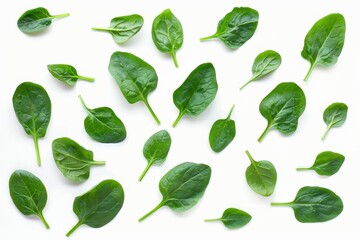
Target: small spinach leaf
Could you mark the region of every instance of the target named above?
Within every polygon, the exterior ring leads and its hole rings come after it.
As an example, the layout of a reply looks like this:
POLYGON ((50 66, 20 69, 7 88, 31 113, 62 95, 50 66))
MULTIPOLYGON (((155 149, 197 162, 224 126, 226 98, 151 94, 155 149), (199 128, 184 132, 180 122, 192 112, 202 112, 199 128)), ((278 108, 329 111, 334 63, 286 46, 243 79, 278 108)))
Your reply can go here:
POLYGON ((143 101, 147 107, 153 117, 158 124, 160 124, 160 121, 149 104, 148 99, 148 94, 156 89, 158 81, 158 77, 154 68, 150 65, 141 59, 134 55, 130 53, 122 52, 114 52, 111 57, 108 69, 113 78, 115 79, 119 87, 127 101, 131 104, 135 103, 139 101, 143 101))
POLYGON ((47 192, 45 187, 41 180, 37 177, 31 173, 23 170, 16 170, 11 176, 9 182, 10 195, 15 205, 20 212, 25 215, 35 215, 40 218, 40 219, 48 230, 49 226, 44 217, 42 212, 45 207, 47 200, 47 192))
POLYGON ((94 81, 94 78, 91 78, 83 76, 78 75, 77 71, 73 66, 65 64, 52 64, 47 66, 48 71, 50 72, 53 77, 65 83, 70 86, 74 86, 76 84, 77 80, 82 80, 92 82, 94 81))
POLYGON ((235 229, 240 228, 246 225, 250 222, 252 218, 251 215, 241 210, 234 208, 229 208, 224 211, 224 212, 221 218, 211 219, 206 219, 205 222, 209 222, 222 221, 225 226, 230 229, 235 229))
POLYGON ((28 10, 24 13, 21 16, 18 20, 17 25, 20 30, 25 33, 34 33, 42 31, 48 28, 51 24, 53 19, 57 19, 69 16, 69 14, 68 13, 57 15, 50 15, 50 14, 47 9, 43 8, 44 7, 40 7, 34 9, 28 10))
POLYGON ((252 37, 257 27, 258 23, 259 15, 257 11, 253 9, 245 7, 235 7, 230 13, 226 14, 224 18, 219 21, 217 28, 217 32, 210 36, 199 39, 203 41, 211 39, 218 38, 224 42, 226 46, 232 49, 236 49, 240 47, 252 37))
POLYGON ((296 131, 298 123, 298 120, 304 111, 306 106, 306 98, 302 89, 296 84, 292 82, 285 82, 278 85, 261 101, 259 109, 262 116, 266 118, 268 122, 268 124, 266 128, 258 140, 260 143, 271 128, 275 128, 283 134, 290 134, 296 131))
POLYGON ((200 65, 190 73, 190 74, 181 86, 174 91, 173 96, 173 101, 176 106, 179 110, 179 114, 173 125, 174 128, 178 123, 184 114, 192 116, 196 116, 203 112, 210 104, 214 99, 218 90, 218 86, 216 78, 216 74, 214 66, 210 63, 205 63, 200 65))
POLYGON ((125 43, 132 37, 141 30, 142 26, 143 26, 144 20, 142 16, 135 14, 131 15, 118 17, 113 18, 111 21, 110 26, 106 28, 102 28, 94 27, 92 28, 93 30, 109 32, 112 36, 114 41, 118 44, 123 44, 125 43))
POLYGON ((38 142, 38 138, 43 138, 46 134, 47 128, 49 124, 51 116, 51 102, 49 97, 45 89, 40 85, 34 83, 28 82, 24 82, 17 87, 14 94, 12 99, 13 105, 14 110, 19 121, 22 126, 27 134, 32 136, 34 143, 36 152, 37 162, 39 166, 41 165, 40 152, 38 142))
POLYGON ((93 161, 93 152, 84 148, 76 142, 69 138, 63 137, 65 138, 59 138, 54 140, 52 144, 52 149, 54 160, 58 168, 66 178, 76 182, 83 182, 89 178, 90 172, 90 167, 96 165, 103 165, 106 163, 102 161, 93 161))
POLYGON ((93 228, 99 228, 105 225, 114 219, 121 209, 123 205, 124 199, 124 191, 120 183, 114 180, 104 180, 87 192, 75 198, 73 205, 73 210, 79 219, 78 223, 65 235, 68 237, 80 226, 84 224, 89 226, 93 228))
POLYGON ((178 67, 178 64, 176 56, 176 51, 180 49, 183 43, 183 31, 181 23, 171 11, 170 9, 166 9, 155 18, 152 25, 152 38, 155 45, 159 51, 166 53, 170 53, 173 59, 175 66, 178 67))
POLYGON ((327 135, 327 134, 331 128, 335 127, 339 127, 343 125, 347 117, 348 106, 346 104, 337 102, 332 104, 326 108, 323 114, 323 119, 327 126, 327 128, 323 136, 322 135, 322 140, 324 140, 327 135))
POLYGON ((342 165, 345 159, 345 157, 341 154, 329 151, 326 151, 319 154, 318 155, 314 163, 311 167, 307 168, 297 168, 298 171, 307 170, 312 170, 316 171, 319 175, 329 176, 333 175, 338 172, 342 165))
POLYGON ((159 184, 159 188, 161 193, 163 197, 162 201, 152 210, 141 218, 140 217, 139 222, 143 221, 146 218, 162 207, 167 206, 176 211, 180 212, 185 211, 193 207, 201 198, 204 194, 210 180, 211 174, 211 168, 204 164, 200 164, 185 162, 174 167, 162 177, 159 184))
POLYGON ((302 187, 298 192, 296 196, 294 201, 285 203, 271 203, 272 206, 287 206, 293 208, 296 218, 299 222, 306 223, 323 222, 328 221, 335 218, 342 212, 343 208, 343 203, 340 197, 330 190, 325 188, 319 187, 302 187))
POLYGON ((143 154, 146 159, 149 162, 139 178, 139 181, 141 181, 149 169, 153 164, 162 164, 165 160, 167 156, 170 149, 171 143, 171 138, 169 133, 165 130, 161 130, 152 135, 145 143, 144 147, 143 148, 143 154))
POLYGON ((215 152, 220 152, 226 148, 233 140, 235 138, 236 132, 235 121, 231 119, 230 118, 235 105, 233 105, 226 119, 220 119, 214 122, 214 123, 211 128, 209 135, 209 142, 211 149, 215 152))

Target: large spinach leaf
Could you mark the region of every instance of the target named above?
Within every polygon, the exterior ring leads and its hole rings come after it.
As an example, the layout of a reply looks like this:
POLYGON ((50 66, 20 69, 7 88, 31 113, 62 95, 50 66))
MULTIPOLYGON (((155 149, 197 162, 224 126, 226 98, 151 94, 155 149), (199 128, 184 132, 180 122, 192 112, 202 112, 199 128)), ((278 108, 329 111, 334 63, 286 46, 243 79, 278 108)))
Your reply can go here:
POLYGON ((206 219, 205 222, 210 222, 221 221, 227 228, 231 229, 235 229, 240 228, 244 226, 250 222, 252 218, 251 215, 239 209, 233 208, 229 208, 224 211, 224 212, 221 218, 211 219, 206 219))
POLYGON ((70 86, 74 86, 78 80, 82 80, 92 82, 96 79, 88 77, 78 75, 77 71, 73 66, 66 64, 52 64, 47 66, 48 71, 50 72, 53 77, 65 83, 70 86))
POLYGON ((335 127, 339 127, 343 125, 347 117, 348 106, 346 104, 337 102, 332 104, 326 108, 323 114, 323 119, 327 126, 327 128, 323 136, 322 135, 322 140, 324 140, 328 133, 330 129, 335 127))

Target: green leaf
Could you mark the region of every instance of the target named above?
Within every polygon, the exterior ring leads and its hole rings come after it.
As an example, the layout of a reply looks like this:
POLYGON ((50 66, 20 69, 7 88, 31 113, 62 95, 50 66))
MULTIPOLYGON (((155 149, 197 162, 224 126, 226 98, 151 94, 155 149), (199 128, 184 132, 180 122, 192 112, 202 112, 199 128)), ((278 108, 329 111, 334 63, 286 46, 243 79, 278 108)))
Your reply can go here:
POLYGON ((210 36, 199 39, 202 41, 217 38, 223 41, 225 45, 232 49, 236 49, 240 47, 250 39, 254 34, 258 24, 259 15, 257 11, 253 9, 245 7, 235 7, 230 13, 226 14, 224 18, 219 21, 217 28, 217 32, 210 36))
POLYGON ((146 159, 149 162, 139 178, 139 181, 141 181, 149 169, 153 164, 161 164, 165 161, 171 146, 171 138, 169 133, 165 130, 161 130, 152 135, 145 143, 144 147, 143 148, 143 154, 146 159))
POLYGON ((46 189, 44 185, 38 177, 29 172, 22 170, 16 170, 11 176, 9 181, 9 185, 10 195, 14 204, 21 213, 27 216, 32 215, 38 216, 48 230, 49 226, 44 217, 42 212, 45 207, 47 200, 47 193, 46 189))
POLYGON ((38 138, 43 138, 46 134, 47 129, 51 116, 51 102, 49 97, 45 89, 40 85, 34 83, 28 82, 24 82, 17 87, 14 94, 12 99, 13 105, 14 110, 19 121, 28 135, 32 136, 34 143, 36 152, 37 162, 39 166, 41 165, 40 152, 38 142, 38 138))
POLYGON ((174 91, 173 96, 173 101, 176 106, 179 110, 179 114, 173 125, 174 128, 178 123, 183 115, 197 116, 205 110, 215 98, 218 88, 215 70, 214 66, 210 63, 205 63, 200 65, 190 73, 190 74, 181 86, 174 91))
POLYGON ((150 65, 141 59, 134 55, 130 53, 122 52, 114 52, 111 57, 108 69, 113 78, 115 79, 119 87, 127 101, 131 104, 135 103, 139 101, 143 101, 157 123, 160 124, 160 121, 150 106, 147 99, 148 98, 148 94, 156 89, 158 81, 158 77, 154 68, 150 65))
POLYGON ((141 30, 142 26, 143 26, 144 20, 142 16, 135 14, 131 15, 118 17, 116 17, 112 19, 109 27, 105 28, 94 27, 92 28, 93 30, 109 32, 112 36, 114 41, 118 44, 120 44, 120 45, 125 43, 132 37, 141 30))
POLYGON ((52 148, 53 156, 55 162, 58 168, 62 173, 65 177, 75 182, 83 182, 89 178, 90 172, 90 167, 96 165, 103 165, 106 163, 102 161, 93 161, 93 152, 84 148, 76 142, 69 138, 63 137, 65 138, 59 138, 54 140, 52 144, 52 148))
POLYGON ((235 229, 240 228, 246 225, 251 221, 252 217, 247 213, 241 210, 234 208, 229 208, 224 211, 224 212, 221 218, 213 219, 206 219, 205 222, 209 222, 222 221, 225 226, 229 229, 235 229))
POLYGON ((296 84, 292 82, 285 82, 278 85, 261 101, 259 109, 262 116, 266 118, 268 122, 268 124, 266 128, 258 140, 260 142, 261 142, 270 129, 274 128, 278 130, 283 134, 287 135, 292 133, 296 131, 298 123, 298 120, 304 111, 306 106, 306 98, 302 89, 296 84))
POLYGON ((343 203, 340 197, 330 190, 325 188, 319 187, 302 187, 298 192, 296 196, 294 201, 286 203, 271 203, 272 206, 287 206, 293 208, 296 218, 299 222, 306 223, 324 222, 335 218, 340 215, 343 209, 343 203))
POLYGON ((167 206, 171 208, 172 210, 180 212, 185 211, 193 207, 202 198, 210 180, 211 174, 211 168, 204 164, 200 164, 185 162, 173 168, 161 178, 159 185, 160 191, 163 197, 162 201, 152 210, 141 218, 140 217, 139 222, 143 221, 146 218, 162 207, 167 206))
POLYGON ((24 13, 20 17, 17 22, 17 25, 20 30, 25 33, 34 33, 43 31, 49 27, 54 19, 57 19, 69 16, 69 14, 68 13, 57 15, 50 15, 50 14, 47 9, 43 8, 44 7, 41 7, 29 10, 28 10, 24 13))
POLYGON ((307 34, 304 41, 304 46, 301 54, 303 58, 309 61, 311 65, 309 70, 304 80, 307 81, 316 65, 320 65, 324 67, 329 67, 336 64, 337 60, 341 53, 344 44, 346 28, 345 20, 343 16, 339 13, 335 13, 326 16, 316 22, 307 34))
POLYGON ((277 174, 276 170, 274 166, 271 162, 265 160, 259 161, 255 161, 247 150, 246 151, 247 156, 250 160, 251 164, 246 170, 246 179, 248 184, 253 191, 263 196, 267 197, 271 195, 274 191, 276 184, 277 178, 277 174))
POLYGON ((233 105, 226 119, 220 119, 214 122, 214 123, 211 128, 209 135, 209 142, 211 149, 215 152, 220 152, 226 148, 233 140, 235 138, 236 132, 235 121, 231 119, 230 118, 235 105, 233 105))
POLYGON ((107 107, 102 107, 93 109, 89 109, 86 105, 81 96, 79 95, 80 100, 83 106, 88 114, 84 121, 85 130, 90 137, 99 142, 104 143, 117 143, 123 141, 126 137, 126 129, 123 123, 116 115, 112 109, 107 107))
POLYGON ((335 127, 339 127, 343 125, 347 117, 348 106, 346 104, 337 102, 332 104, 326 108, 323 114, 323 119, 327 126, 327 128, 323 136, 322 135, 322 140, 324 140, 328 133, 330 129, 335 127))
POLYGON ((178 67, 178 64, 176 56, 176 51, 180 49, 183 43, 183 31, 182 26, 180 22, 171 11, 170 9, 166 9, 155 18, 152 25, 152 38, 155 45, 159 51, 166 53, 170 53, 173 59, 175 66, 178 67))
POLYGON ((282 60, 280 54, 275 51, 271 50, 267 50, 259 54, 255 59, 252 68, 252 73, 253 75, 251 79, 243 85, 240 89, 241 90, 252 81, 255 81, 260 79, 274 71, 281 65, 282 60))
POLYGON ((52 65, 47 65, 47 68, 53 77, 65 83, 70 86, 74 86, 78 80, 82 80, 92 82, 94 81, 94 78, 91 78, 83 76, 78 75, 77 71, 73 66, 65 64, 50 64, 52 65))
POLYGON ((319 154, 318 155, 314 163, 311 167, 307 168, 297 168, 298 171, 307 170, 312 170, 316 171, 319 175, 327 176, 331 176, 338 172, 342 165, 345 159, 345 157, 341 154, 329 151, 326 151, 319 154))
POLYGON ((65 235, 68 237, 80 226, 84 224, 89 226, 93 228, 99 228, 107 224, 114 219, 121 209, 123 205, 124 199, 124 191, 120 183, 114 180, 104 180, 87 192, 75 198, 73 205, 73 210, 79 219, 78 223, 65 235))

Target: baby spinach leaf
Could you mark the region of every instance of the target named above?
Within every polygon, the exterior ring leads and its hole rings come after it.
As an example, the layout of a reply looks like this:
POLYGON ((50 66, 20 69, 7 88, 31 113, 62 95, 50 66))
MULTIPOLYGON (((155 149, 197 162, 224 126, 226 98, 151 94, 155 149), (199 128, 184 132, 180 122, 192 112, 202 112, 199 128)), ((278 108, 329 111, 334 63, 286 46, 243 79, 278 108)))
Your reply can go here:
POLYGON ((265 160, 259 161, 255 161, 250 154, 248 150, 245 151, 247 155, 250 160, 251 164, 246 170, 246 179, 248 184, 253 191, 261 195, 266 197, 271 195, 274 191, 277 179, 277 174, 276 170, 274 166, 271 162, 265 160))
POLYGON ((235 105, 233 105, 226 119, 220 119, 216 121, 215 122, 212 126, 209 135, 209 141, 211 149, 215 152, 220 152, 226 148, 233 140, 234 139, 236 134, 235 121, 231 119, 230 118, 235 105))
POLYGON ((104 143, 117 143, 123 141, 126 137, 126 129, 123 123, 116 115, 112 109, 107 107, 102 107, 93 109, 89 109, 80 95, 79 96, 80 100, 88 115, 84 120, 84 124, 85 130, 90 137, 99 142, 104 143))
POLYGON ((304 111, 306 106, 306 98, 302 89, 296 84, 292 82, 285 82, 278 85, 261 101, 259 109, 262 116, 266 118, 268 122, 268 124, 266 128, 258 140, 260 142, 261 142, 270 129, 274 128, 278 130, 283 134, 289 135, 297 130, 298 120, 304 111))
POLYGON ((226 46, 232 49, 236 49, 240 47, 252 37, 257 27, 258 23, 259 15, 257 11, 253 9, 245 7, 235 7, 230 13, 226 14, 224 18, 219 21, 217 28, 217 32, 210 36, 199 39, 203 41, 211 39, 218 38, 224 42, 226 46))
POLYGON ((17 87, 14 94, 12 99, 13 105, 14 110, 19 121, 22 126, 27 134, 32 136, 34 142, 37 160, 38 165, 41 166, 40 152, 38 143, 38 139, 44 137, 46 133, 49 123, 51 116, 51 102, 49 97, 45 89, 40 85, 30 82, 24 82, 17 87))
POLYGON ((163 197, 162 201, 152 210, 141 218, 139 219, 139 223, 145 219, 163 206, 167 206, 176 211, 180 212, 185 211, 193 207, 201 198, 203 196, 211 177, 211 168, 204 164, 199 164, 186 162, 176 166, 163 176, 160 181, 159 186, 160 191, 163 197))
POLYGON ((44 7, 41 7, 33 9, 27 11, 21 15, 21 16, 18 20, 17 25, 20 30, 25 33, 34 33, 42 31, 48 28, 51 24, 53 19, 57 19, 69 16, 69 13, 62 14, 58 15, 50 15, 50 14, 47 9, 43 8, 44 7))
POLYGON ((94 27, 92 28, 93 30, 109 32, 112 36, 114 41, 118 44, 123 44, 125 43, 132 37, 141 30, 142 26, 143 26, 144 20, 142 16, 135 14, 131 15, 118 17, 116 17, 112 19, 109 27, 105 28, 94 27))
POLYGON ((159 51, 166 53, 170 53, 173 59, 175 66, 178 67, 178 64, 176 56, 176 51, 180 49, 183 43, 183 31, 182 26, 180 22, 171 11, 170 9, 166 9, 155 18, 152 25, 152 38, 155 45, 159 51))
POLYGON ((14 204, 21 213, 27 216, 30 215, 36 215, 43 223, 48 230, 49 226, 44 217, 42 212, 45 207, 47 200, 47 192, 45 187, 41 180, 37 177, 31 173, 23 170, 16 170, 11 176, 9 182, 10 195, 14 204))
POLYGON ((53 77, 65 83, 70 86, 74 86, 76 84, 77 80, 82 80, 92 82, 94 81, 94 78, 91 78, 83 76, 78 75, 77 71, 73 66, 65 64, 52 64, 47 66, 48 71, 50 72, 53 77))
POLYGON ((329 176, 333 175, 338 172, 342 165, 345 159, 345 157, 341 154, 329 151, 326 151, 319 154, 318 155, 314 163, 311 167, 307 168, 297 168, 298 171, 307 170, 312 170, 316 171, 319 175, 329 176))
POLYGON ((316 22, 307 34, 304 41, 304 46, 301 54, 303 58, 309 61, 311 65, 309 70, 304 80, 307 81, 316 65, 320 65, 324 67, 330 67, 336 63, 341 53, 344 44, 346 27, 345 20, 343 16, 338 13, 328 15, 321 19, 316 22))
POLYGON ((287 206, 293 208, 296 218, 299 222, 306 223, 323 222, 328 221, 335 218, 342 212, 343 208, 343 203, 340 197, 330 190, 325 188, 319 187, 311 187, 307 186, 300 189, 297 194, 294 201, 285 203, 271 203, 272 206, 287 206))
POLYGON ((274 71, 281 65, 282 60, 280 54, 275 51, 271 50, 268 50, 261 53, 256 57, 252 67, 252 73, 253 75, 251 79, 243 85, 240 89, 241 90, 252 81, 255 81, 260 79, 274 71))
POLYGON ((68 237, 80 226, 84 224, 89 226, 93 228, 99 228, 105 225, 114 219, 121 209, 123 205, 124 199, 124 191, 120 183, 114 180, 104 180, 87 192, 75 198, 73 205, 73 210, 79 219, 78 223, 65 235, 68 237))
POLYGON ((327 124, 327 128, 323 136, 322 135, 322 140, 324 140, 327 135, 327 134, 331 128, 335 127, 339 127, 343 125, 347 117, 348 106, 346 104, 337 102, 332 104, 326 108, 323 114, 323 119, 326 124, 327 124))
POLYGON ((114 52, 111 57, 108 69, 113 78, 115 79, 119 87, 127 101, 131 104, 135 103, 139 101, 143 101, 147 107, 153 117, 158 124, 160 124, 160 121, 149 104, 147 98, 148 98, 148 94, 156 89, 158 81, 158 77, 154 68, 150 65, 141 59, 134 55, 130 53, 122 52, 114 52))
POLYGON ((173 101, 176 106, 179 110, 179 114, 173 125, 174 128, 178 123, 184 114, 192 116, 196 116, 203 112, 210 104, 214 99, 216 95, 218 88, 215 69, 211 63, 205 63, 200 65, 190 73, 188 77, 181 86, 174 91, 173 96, 173 101))
POLYGON ((203 221, 208 222, 222 221, 225 226, 230 229, 235 229, 240 228, 246 225, 251 221, 252 217, 247 213, 241 210, 234 208, 229 208, 224 211, 224 212, 221 218, 211 219, 207 219, 203 221))
POLYGON ((76 142, 69 138, 63 137, 65 138, 59 138, 54 140, 52 144, 52 149, 54 160, 58 168, 66 178, 76 182, 83 182, 89 178, 90 172, 90 167, 96 165, 103 165, 106 163, 103 161, 93 161, 93 152, 84 148, 76 142))
POLYGON ((139 178, 139 181, 141 181, 149 169, 153 164, 162 164, 165 160, 167 156, 170 149, 171 143, 171 138, 169 133, 165 130, 161 130, 152 135, 145 143, 144 147, 143 148, 143 154, 146 159, 149 162, 139 178))

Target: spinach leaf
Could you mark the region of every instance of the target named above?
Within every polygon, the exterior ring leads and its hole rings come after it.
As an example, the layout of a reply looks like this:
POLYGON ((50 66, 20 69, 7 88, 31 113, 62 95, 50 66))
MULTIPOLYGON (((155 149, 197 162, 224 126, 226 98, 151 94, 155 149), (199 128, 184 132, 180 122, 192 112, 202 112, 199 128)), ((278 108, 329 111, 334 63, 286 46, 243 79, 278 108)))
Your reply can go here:
POLYGON ((84 124, 85 130, 90 137, 99 142, 104 143, 117 143, 123 141, 126 137, 126 129, 123 123, 116 115, 112 109, 107 107, 102 107, 93 109, 89 109, 80 95, 79 96, 80 100, 88 115, 84 120, 84 124))
POLYGON ((139 222, 143 221, 146 218, 162 207, 167 206, 176 211, 180 212, 185 211, 193 207, 201 198, 203 196, 211 177, 211 168, 204 164, 199 164, 186 162, 176 166, 163 176, 160 181, 159 186, 160 191, 163 197, 162 201, 152 210, 141 218, 140 217, 139 222))
POLYGON ((294 201, 285 203, 271 203, 272 206, 287 206, 293 208, 296 218, 299 222, 306 223, 323 222, 328 221, 335 218, 342 212, 343 208, 343 203, 340 197, 330 190, 325 188, 319 187, 311 187, 307 186, 300 189, 297 194, 294 201))
POLYGON ((111 57, 108 69, 113 78, 115 79, 119 87, 127 101, 131 104, 135 103, 139 101, 143 101, 147 107, 153 117, 158 124, 160 124, 160 121, 149 104, 147 98, 148 98, 148 94, 156 89, 158 81, 158 77, 154 68, 150 65, 141 59, 134 55, 130 53, 122 52, 114 52, 111 57))
POLYGON ((112 19, 109 27, 105 28, 94 27, 92 28, 93 30, 109 32, 112 36, 114 41, 118 44, 123 44, 125 43, 132 37, 141 30, 142 26, 143 26, 144 20, 142 16, 135 14, 131 15, 118 17, 116 17, 112 19))
POLYGON ((65 138, 59 138, 54 140, 52 144, 52 148, 53 156, 55 162, 58 168, 66 178, 76 182, 83 182, 89 178, 90 172, 90 167, 96 165, 103 165, 106 163, 103 161, 93 161, 93 152, 84 148, 76 142, 69 138, 63 137, 65 138))
POLYGON ((326 108, 323 114, 323 119, 327 126, 327 128, 323 136, 322 135, 322 140, 324 140, 327 135, 327 134, 331 128, 335 127, 339 127, 343 125, 347 117, 348 106, 346 104, 337 102, 332 104, 326 108))
POLYGON ((270 129, 274 128, 278 130, 283 134, 289 135, 297 130, 298 120, 304 111, 306 106, 306 98, 302 89, 296 84, 292 82, 287 82, 278 84, 261 102, 259 108, 261 115, 267 119, 268 123, 266 128, 258 140, 260 142, 261 142, 270 129))
POLYGON ((53 77, 65 83, 70 86, 74 86, 76 84, 77 80, 82 80, 92 82, 94 81, 94 78, 91 78, 83 76, 78 75, 77 71, 73 66, 65 64, 50 64, 52 65, 47 65, 47 68, 53 77))
POLYGON ((180 49, 183 43, 183 31, 181 23, 171 11, 170 9, 166 9, 155 18, 152 25, 152 38, 155 45, 159 51, 166 53, 170 53, 173 59, 175 66, 178 67, 178 64, 176 56, 176 51, 180 49))
POLYGON ((307 168, 297 168, 298 171, 307 170, 312 170, 316 171, 319 175, 329 176, 333 175, 338 172, 342 165, 345 159, 345 157, 341 154, 329 151, 326 151, 319 154, 318 155, 314 163, 311 167, 307 168))
POLYGON ((65 235, 68 237, 80 226, 84 224, 89 226, 93 228, 99 228, 105 225, 114 219, 121 209, 123 205, 124 199, 124 191, 120 183, 114 180, 104 180, 87 192, 75 198, 73 205, 73 210, 79 219, 78 223, 65 235))
POLYGON ((215 152, 220 152, 226 148, 233 140, 234 139, 236 134, 235 121, 231 119, 230 118, 235 105, 233 105, 226 119, 220 119, 214 122, 214 123, 211 128, 209 135, 209 142, 211 149, 215 152))
POLYGON ((248 184, 253 191, 261 195, 266 197, 271 195, 274 191, 277 179, 277 174, 276 170, 274 166, 271 162, 265 160, 259 161, 255 161, 250 154, 248 150, 245 151, 247 155, 250 160, 251 164, 246 170, 246 179, 248 184))
POLYGON ((149 169, 153 164, 162 164, 165 160, 167 156, 170 149, 171 143, 171 138, 169 133, 165 130, 161 130, 152 135, 145 143, 144 147, 143 148, 143 154, 146 159, 149 162, 139 178, 139 181, 141 181, 149 169))
POLYGON ((304 45, 303 49, 301 53, 302 57, 310 62, 310 68, 304 80, 304 82, 308 80, 313 70, 316 65, 320 65, 326 67, 330 67, 336 63, 341 53, 344 44, 346 27, 345 21, 344 17, 340 14, 337 13, 328 15, 321 19, 316 22, 307 34, 304 41, 304 45))
POLYGON ((219 21, 217 28, 217 32, 210 36, 199 39, 203 41, 211 39, 218 38, 224 42, 226 46, 232 49, 236 49, 240 47, 250 39, 253 35, 257 27, 258 23, 259 15, 257 11, 253 9, 245 7, 235 7, 230 13, 226 14, 224 18, 219 21))
POLYGON ((190 73, 190 74, 181 86, 174 91, 173 96, 173 101, 176 106, 179 110, 179 114, 173 125, 174 128, 178 123, 184 114, 192 116, 196 116, 203 112, 210 104, 214 99, 218 90, 218 86, 216 78, 216 74, 214 66, 210 63, 205 63, 200 65, 190 73))
POLYGON ((251 79, 243 85, 240 89, 241 90, 252 81, 255 81, 269 74, 277 69, 281 64, 282 60, 280 54, 275 51, 271 50, 267 50, 259 54, 255 59, 252 68, 252 73, 253 75, 251 79))
POLYGON ((224 212, 221 218, 211 219, 207 219, 203 221, 208 222, 222 221, 225 226, 230 229, 235 229, 240 228, 246 225, 251 221, 252 217, 247 213, 241 210, 234 208, 229 208, 224 211, 224 212))
POLYGON ((40 152, 38 142, 38 138, 43 138, 46 134, 47 129, 51 116, 51 102, 49 97, 45 89, 40 85, 30 82, 24 82, 19 85, 16 89, 12 99, 13 105, 14 110, 19 121, 22 126, 27 134, 32 136, 34 142, 37 160, 38 165, 41 166, 40 152))
POLYGON ((10 176, 9 183, 10 195, 14 204, 21 213, 27 216, 30 215, 36 215, 43 223, 48 230, 49 226, 44 217, 42 212, 45 207, 47 200, 47 192, 45 187, 41 180, 37 177, 31 173, 23 170, 17 170, 10 176))
POLYGON ((53 19, 57 19, 69 16, 69 13, 62 14, 58 15, 50 15, 50 14, 47 9, 43 8, 44 7, 40 7, 34 9, 28 10, 24 13, 20 17, 17 22, 17 25, 20 30, 25 33, 34 33, 42 31, 48 28, 51 24, 53 19))

